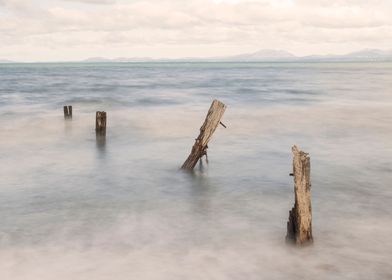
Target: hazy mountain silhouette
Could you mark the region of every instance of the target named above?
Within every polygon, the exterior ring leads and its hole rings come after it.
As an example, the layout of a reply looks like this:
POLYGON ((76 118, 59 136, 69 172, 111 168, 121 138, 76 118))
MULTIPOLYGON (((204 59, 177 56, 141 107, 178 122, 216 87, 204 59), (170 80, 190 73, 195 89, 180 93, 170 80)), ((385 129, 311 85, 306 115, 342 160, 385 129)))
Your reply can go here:
POLYGON ((100 57, 86 59, 82 62, 94 62, 98 63, 103 62, 128 62, 169 61, 196 61, 205 62, 209 61, 242 62, 287 62, 316 61, 325 62, 332 61, 330 62, 349 61, 392 61, 392 50, 366 49, 342 55, 321 55, 297 56, 286 51, 282 50, 276 50, 264 49, 256 52, 231 56, 221 57, 197 58, 187 57, 189 58, 167 59, 154 59, 146 57, 142 58, 119 58, 111 59, 100 57))
POLYGON ((0 59, 0 63, 13 63, 13 61, 5 59, 0 59))

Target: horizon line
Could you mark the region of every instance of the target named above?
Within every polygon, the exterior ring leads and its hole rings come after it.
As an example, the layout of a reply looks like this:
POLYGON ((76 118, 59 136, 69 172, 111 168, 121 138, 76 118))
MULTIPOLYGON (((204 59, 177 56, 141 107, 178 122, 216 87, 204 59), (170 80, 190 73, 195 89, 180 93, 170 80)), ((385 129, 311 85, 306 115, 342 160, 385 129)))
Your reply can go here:
MULTIPOLYGON (((245 53, 241 53, 224 56, 210 56, 202 57, 192 56, 172 58, 163 57, 159 58, 147 57, 149 56, 130 57, 120 56, 116 57, 94 56, 80 59, 70 60, 36 60, 38 61, 29 60, 23 61, 4 58, 0 58, 0 64, 13 63, 89 63, 128 63, 155 62, 199 62, 242 62, 239 60, 229 61, 232 59, 242 56, 249 56, 264 52, 279 52, 284 53, 289 56, 283 56, 281 57, 277 56, 265 57, 248 61, 247 60, 241 61, 244 62, 297 62, 292 60, 313 59, 315 63, 317 59, 331 59, 348 56, 357 53, 369 51, 373 51, 390 52, 390 59, 392 59, 392 49, 370 48, 364 48, 342 54, 335 54, 331 53, 327 54, 312 54, 299 56, 285 50, 279 49, 260 49, 253 52, 245 53), (117 60, 131 60, 129 61, 115 61, 117 60), (94 59, 99 60, 105 60, 103 61, 93 61, 94 59)), ((349 62, 348 60, 343 62, 349 62)))

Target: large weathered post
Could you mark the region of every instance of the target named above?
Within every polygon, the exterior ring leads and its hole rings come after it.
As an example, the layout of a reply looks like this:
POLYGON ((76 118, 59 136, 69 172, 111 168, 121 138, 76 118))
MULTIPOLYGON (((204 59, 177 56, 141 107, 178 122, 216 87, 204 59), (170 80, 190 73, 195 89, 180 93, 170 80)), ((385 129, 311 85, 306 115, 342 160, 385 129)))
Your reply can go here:
POLYGON ((102 112, 98 111, 96 113, 96 134, 98 135, 105 136, 106 134, 107 115, 103 110, 102 112))
POLYGON ((64 118, 67 119, 71 119, 72 117, 72 106, 64 106, 64 118))
POLYGON ((311 196, 310 167, 310 158, 308 154, 298 149, 298 146, 293 146, 292 150, 293 154, 293 173, 290 175, 294 176, 295 205, 289 213, 289 218, 287 224, 287 230, 286 241, 289 243, 293 243, 297 245, 305 245, 313 243, 312 228, 312 219, 311 196))
POLYGON ((214 100, 209 110, 203 125, 200 129, 200 133, 195 142, 192 148, 190 155, 184 163, 181 168, 184 169, 192 170, 200 159, 207 154, 208 143, 220 122, 226 108, 225 104, 217 100, 214 100))

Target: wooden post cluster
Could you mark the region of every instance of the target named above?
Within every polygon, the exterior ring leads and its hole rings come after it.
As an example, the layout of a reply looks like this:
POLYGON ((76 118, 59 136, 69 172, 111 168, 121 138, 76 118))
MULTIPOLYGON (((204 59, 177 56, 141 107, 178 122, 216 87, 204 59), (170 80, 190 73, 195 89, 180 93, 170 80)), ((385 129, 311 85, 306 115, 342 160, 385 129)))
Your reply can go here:
MULTIPOLYGON (((312 228, 311 186, 310 177, 310 158, 308 154, 300 150, 297 146, 292 146, 293 160, 293 173, 289 175, 294 176, 294 188, 295 198, 294 207, 289 212, 289 216, 287 226, 286 242, 300 246, 313 243, 312 228)), ((226 128, 226 127, 221 121, 226 108, 225 104, 215 99, 211 105, 204 122, 200 129, 199 136, 196 138, 190 154, 183 164, 181 168, 188 170, 193 170, 199 160, 205 155, 207 155, 208 144, 212 136, 219 124, 226 128)), ((103 111, 96 111, 96 128, 97 142, 99 147, 104 147, 106 135, 107 113, 103 111)), ((64 106, 64 119, 72 119, 72 106, 64 106)))
POLYGON ((102 112, 98 111, 96 113, 96 134, 98 135, 105 136, 106 134, 107 115, 103 110, 102 112))
POLYGON ((200 129, 200 133, 195 142, 193 146, 190 154, 184 163, 181 168, 183 169, 192 170, 196 165, 199 160, 205 155, 207 155, 208 142, 209 142, 218 125, 219 125, 226 108, 225 104, 217 100, 214 100, 209 110, 204 123, 200 129))
POLYGON ((295 201, 294 206, 289 213, 289 218, 287 224, 287 229, 286 242, 298 245, 305 245, 313 243, 312 228, 311 190, 310 173, 310 156, 302 151, 296 146, 292 147, 293 157, 293 173, 289 175, 294 176, 294 183, 295 201))
POLYGON ((72 119, 72 106, 64 106, 64 118, 67 119, 72 119))

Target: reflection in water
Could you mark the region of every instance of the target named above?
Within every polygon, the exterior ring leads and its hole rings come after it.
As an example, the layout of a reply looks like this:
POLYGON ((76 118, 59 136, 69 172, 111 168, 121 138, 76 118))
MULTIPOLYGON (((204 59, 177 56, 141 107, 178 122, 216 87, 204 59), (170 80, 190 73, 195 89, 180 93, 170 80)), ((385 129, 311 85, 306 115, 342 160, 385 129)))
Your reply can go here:
POLYGON ((106 144, 106 133, 102 134, 103 133, 96 133, 96 143, 97 149, 98 151, 103 153, 105 152, 106 144))
MULTIPOLYGON (((198 164, 199 168, 199 172, 203 173, 204 171, 205 173, 206 169, 203 162, 203 158, 202 157, 199 161, 199 166, 198 164)), ((206 157, 206 164, 208 164, 208 161, 206 157)))
POLYGON ((72 129, 73 125, 72 124, 72 119, 64 119, 64 131, 66 136, 67 134, 67 136, 72 134, 72 129))
POLYGON ((208 176, 207 172, 207 168, 204 167, 202 160, 199 160, 199 170, 195 171, 183 171, 187 176, 189 183, 190 191, 190 195, 189 199, 192 204, 193 208, 193 212, 196 213, 203 214, 204 219, 208 213, 210 209, 210 200, 214 198, 210 196, 214 195, 213 194, 214 186, 211 182, 208 176))

